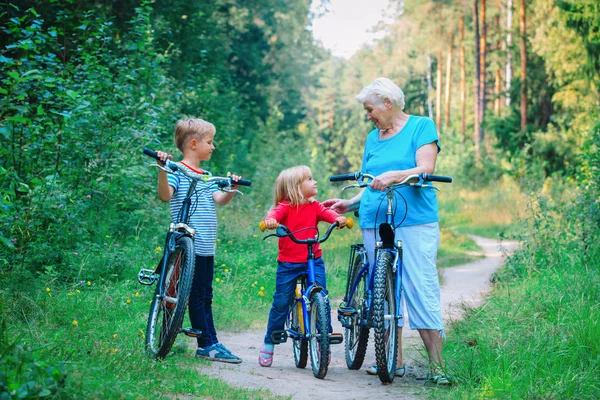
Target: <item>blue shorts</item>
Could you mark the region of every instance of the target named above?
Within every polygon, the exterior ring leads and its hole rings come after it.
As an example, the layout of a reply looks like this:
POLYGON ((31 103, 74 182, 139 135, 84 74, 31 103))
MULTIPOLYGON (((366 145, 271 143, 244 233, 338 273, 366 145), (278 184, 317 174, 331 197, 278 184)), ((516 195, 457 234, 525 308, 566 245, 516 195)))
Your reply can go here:
MULTIPOLYGON (((404 302, 408 313, 409 324, 412 330, 425 329, 438 330, 443 337, 444 335, 440 304, 440 290, 436 264, 437 251, 439 246, 440 240, 439 223, 434 223, 398 227, 395 232, 395 239, 403 242, 403 249, 402 284, 403 288, 400 306, 401 314, 404 314, 404 302)), ((370 266, 374 266, 375 241, 380 239, 375 229, 361 229, 370 266)), ((404 317, 398 321, 398 326, 404 327, 404 317)))

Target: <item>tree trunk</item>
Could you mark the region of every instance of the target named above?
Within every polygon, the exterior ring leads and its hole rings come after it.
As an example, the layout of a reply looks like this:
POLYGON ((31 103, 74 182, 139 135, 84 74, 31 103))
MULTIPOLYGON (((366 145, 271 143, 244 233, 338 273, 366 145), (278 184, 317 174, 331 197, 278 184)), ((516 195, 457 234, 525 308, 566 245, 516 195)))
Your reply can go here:
POLYGON ((462 14, 459 21, 460 41, 460 96, 461 118, 461 127, 462 143, 464 144, 466 140, 466 80, 465 61, 464 38, 464 17, 462 14))
POLYGON ((429 118, 433 120, 433 104, 431 95, 432 91, 432 77, 431 73, 432 63, 431 55, 429 53, 427 56, 427 86, 428 90, 427 97, 428 112, 429 118))
POLYGON ((521 131, 525 133, 527 125, 527 82, 526 78, 527 66, 527 55, 526 32, 526 5, 525 0, 520 0, 520 22, 521 44, 520 54, 521 56, 521 88, 520 92, 521 102, 520 108, 521 110, 521 131))
POLYGON ((495 74, 495 86, 494 95, 495 93, 494 102, 494 113, 495 115, 499 115, 501 106, 501 75, 500 70, 497 70, 495 74))
POLYGON ((507 23, 506 30, 507 28, 506 43, 506 67, 505 90, 505 103, 508 108, 511 103, 511 96, 510 89, 511 91, 512 69, 512 27, 513 5, 513 0, 508 0, 507 5, 507 23))
POLYGON ((487 45, 487 34, 486 11, 486 0, 481 0, 481 35, 480 58, 480 84, 479 88, 480 92, 479 102, 480 100, 479 113, 479 140, 481 146, 484 142, 484 123, 486 104, 486 67, 487 45))
POLYGON ((452 32, 449 37, 448 53, 447 58, 446 78, 445 99, 445 128, 449 128, 450 116, 450 109, 451 91, 452 69, 452 65, 453 43, 454 35, 452 32))
POLYGON ((438 132, 439 136, 441 129, 441 123, 442 109, 441 111, 442 103, 442 60, 443 58, 441 49, 438 54, 437 61, 436 87, 436 125, 438 132))
POLYGON ((479 25, 478 0, 473 0, 473 13, 474 35, 475 80, 474 95, 475 93, 474 102, 474 131, 475 153, 476 161, 480 162, 480 140, 479 133, 480 127, 479 114, 480 100, 479 102, 480 92, 480 44, 479 25))

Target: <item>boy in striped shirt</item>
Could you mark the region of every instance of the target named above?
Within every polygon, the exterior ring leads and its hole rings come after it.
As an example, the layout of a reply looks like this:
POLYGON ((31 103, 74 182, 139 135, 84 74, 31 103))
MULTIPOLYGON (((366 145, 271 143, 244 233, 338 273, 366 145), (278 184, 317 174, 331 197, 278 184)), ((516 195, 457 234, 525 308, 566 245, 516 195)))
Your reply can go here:
MULTIPOLYGON (((189 224, 196 232, 194 239, 195 255, 196 253, 194 276, 188 306, 192 328, 202 330, 202 335, 197 338, 198 346, 196 357, 214 361, 241 364, 242 359, 232 354, 230 350, 218 341, 213 319, 212 308, 215 246, 217 229, 217 221, 215 205, 228 205, 235 193, 219 191, 214 185, 198 182, 196 189, 197 207, 192 207, 189 224)), ((213 141, 216 130, 212 123, 199 119, 188 118, 177 121, 175 128, 175 143, 184 156, 181 164, 195 172, 201 173, 199 162, 209 160, 215 147, 213 141)), ((158 184, 158 193, 161 200, 170 203, 171 219, 176 220, 190 184, 189 179, 179 172, 173 176, 159 169, 158 184)), ((173 157, 165 152, 157 151, 158 155, 163 162, 173 157)), ((233 180, 238 181, 241 177, 233 175, 233 180)))

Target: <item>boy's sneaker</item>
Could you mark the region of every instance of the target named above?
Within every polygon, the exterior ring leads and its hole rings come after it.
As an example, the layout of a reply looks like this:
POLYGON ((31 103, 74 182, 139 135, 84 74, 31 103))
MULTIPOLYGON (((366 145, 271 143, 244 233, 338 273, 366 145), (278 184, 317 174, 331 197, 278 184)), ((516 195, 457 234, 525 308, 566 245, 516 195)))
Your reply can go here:
MULTIPOLYGON (((405 375, 406 371, 406 367, 404 364, 402 367, 396 368, 395 373, 394 375, 398 377, 402 377, 405 375)), ((366 370, 369 375, 376 375, 378 374, 377 365, 373 364, 366 370)))
POLYGON ((232 354, 223 344, 217 343, 205 348, 198 348, 196 352, 196 357, 212 361, 216 361, 237 364, 241 363, 242 359, 232 354))

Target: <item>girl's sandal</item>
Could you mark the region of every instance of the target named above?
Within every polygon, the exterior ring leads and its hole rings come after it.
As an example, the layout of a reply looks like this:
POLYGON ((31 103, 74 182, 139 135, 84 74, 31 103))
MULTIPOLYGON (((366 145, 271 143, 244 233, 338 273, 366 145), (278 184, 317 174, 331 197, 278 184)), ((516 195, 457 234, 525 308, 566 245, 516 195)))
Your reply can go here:
POLYGON ((273 360, 273 352, 270 352, 265 350, 261 350, 259 355, 258 362, 259 360, 259 365, 263 367, 271 367, 273 360), (263 354, 267 356, 269 357, 264 357, 262 356, 263 354))

